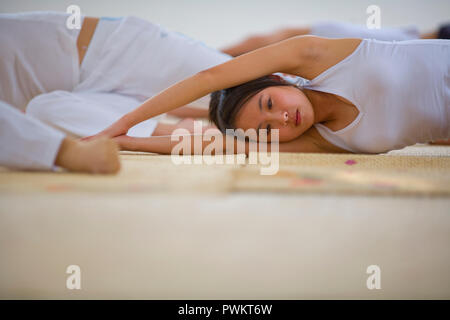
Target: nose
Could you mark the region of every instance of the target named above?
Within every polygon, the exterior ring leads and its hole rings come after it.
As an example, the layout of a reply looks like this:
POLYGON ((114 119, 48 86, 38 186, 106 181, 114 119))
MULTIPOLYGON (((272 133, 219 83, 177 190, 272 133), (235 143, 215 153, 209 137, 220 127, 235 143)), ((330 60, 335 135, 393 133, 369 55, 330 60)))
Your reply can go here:
POLYGON ((266 120, 278 122, 285 126, 288 124, 289 119, 289 115, 287 111, 281 111, 281 112, 274 114, 270 114, 266 120))
POLYGON ((285 124, 286 126, 289 119, 289 116, 287 111, 283 113, 284 126, 285 124))

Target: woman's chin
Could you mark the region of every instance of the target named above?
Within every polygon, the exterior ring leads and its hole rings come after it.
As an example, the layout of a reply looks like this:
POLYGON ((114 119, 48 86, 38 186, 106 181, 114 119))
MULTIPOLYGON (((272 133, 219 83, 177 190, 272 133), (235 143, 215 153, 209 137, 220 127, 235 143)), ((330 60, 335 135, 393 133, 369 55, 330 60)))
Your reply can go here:
POLYGON ((290 134, 281 134, 279 138, 279 143, 286 142, 292 141, 298 138, 303 135, 306 130, 296 130, 293 132, 288 133, 290 134))
MULTIPOLYGON (((303 134, 297 134, 299 135, 295 135, 282 137, 279 138, 279 142, 282 143, 289 142, 294 140, 300 137, 303 134)), ((273 140, 273 137, 272 138, 273 140)))

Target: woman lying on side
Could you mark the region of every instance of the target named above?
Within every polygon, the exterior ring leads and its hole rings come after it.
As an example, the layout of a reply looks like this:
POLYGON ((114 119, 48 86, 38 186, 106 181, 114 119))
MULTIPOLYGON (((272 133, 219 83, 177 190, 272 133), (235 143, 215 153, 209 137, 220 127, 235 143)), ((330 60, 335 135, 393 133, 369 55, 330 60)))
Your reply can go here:
POLYGON ((210 117, 222 132, 230 128, 279 130, 280 151, 295 152, 335 152, 380 153, 418 143, 450 138, 450 40, 418 40, 391 42, 366 39, 330 39, 311 36, 297 36, 253 51, 216 66, 209 68, 173 85, 124 116, 98 135, 115 137, 123 149, 170 153, 177 142, 171 141, 170 137, 150 138, 133 138, 125 136, 129 129, 140 122, 189 103, 213 91, 210 107, 210 117), (293 84, 272 75, 278 72, 295 76, 293 84))

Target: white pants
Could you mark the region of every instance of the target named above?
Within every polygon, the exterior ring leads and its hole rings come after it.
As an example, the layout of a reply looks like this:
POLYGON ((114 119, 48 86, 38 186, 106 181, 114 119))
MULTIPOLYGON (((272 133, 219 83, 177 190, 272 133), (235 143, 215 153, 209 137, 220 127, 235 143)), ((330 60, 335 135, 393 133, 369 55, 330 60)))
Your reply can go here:
MULTIPOLYGON (((84 91, 72 92, 58 90, 48 93, 39 95, 32 99, 28 104, 26 113, 31 116, 75 138, 87 136, 95 134, 112 124, 122 116, 139 106, 141 102, 135 98, 116 93, 84 91)), ((150 119, 135 126, 129 130, 128 135, 135 137, 149 137, 157 125, 156 119, 150 119)))
MULTIPOLYGON (((67 134, 77 137, 92 135, 102 130, 147 99, 177 82, 205 69, 227 61, 230 57, 178 33, 170 32, 159 26, 135 17, 113 18, 102 18, 97 27, 81 66, 79 66, 76 40, 80 30, 66 28, 67 13, 36 12, 19 14, 0 14, 0 30, 9 30, 0 34, 0 100, 3 106, 12 106, 67 134)), ((23 132, 15 140, 1 131, 0 145, 8 147, 2 153, 7 161, 0 160, 2 165, 16 166, 11 161, 17 155, 27 151, 27 157, 17 159, 18 167, 43 168, 41 164, 35 167, 34 163, 46 163, 45 167, 50 168, 54 163, 32 148, 26 148, 27 140, 19 140, 24 137, 33 136, 32 130, 43 129, 44 125, 27 126, 28 121, 34 121, 26 117, 23 122, 12 124, 23 132), (25 159, 31 159, 26 166, 25 159)), ((129 135, 141 137, 150 136, 156 127, 158 118, 152 118, 134 127, 129 131, 129 135)), ((8 112, 1 116, 4 121, 11 122, 23 117, 8 112)), ((55 137, 46 141, 54 141, 53 150, 58 146, 57 137, 61 140, 61 134, 54 130, 48 130, 47 134, 53 133, 55 137)), ((207 106, 210 96, 200 99, 196 102, 207 106)))
POLYGON ((77 36, 77 31, 64 30, 55 28, 55 20, 60 15, 46 14, 0 14, 0 144, 0 165, 20 169, 29 169, 44 170, 52 168, 57 154, 65 134, 23 113, 29 100, 39 94, 57 89, 71 90, 76 82, 73 71, 76 67, 77 61, 77 56, 72 56, 68 53, 76 50, 72 43, 77 36), (53 48, 45 52, 41 49, 46 47, 53 48), (46 22, 42 22, 44 16, 49 17, 46 22), (42 34, 49 35, 42 38, 42 34))
MULTIPOLYGON (((54 92, 39 95, 31 100, 27 108, 31 112, 24 113, 3 101, 0 101, 0 166, 22 169, 39 170, 46 170, 54 168, 54 162, 61 143, 67 134, 75 137, 91 135, 108 126, 115 121, 122 115, 141 104, 136 99, 118 94, 108 93, 86 92, 73 93, 66 91, 52 91, 54 92)), ((150 129, 156 125, 156 121, 146 121, 130 129, 129 136, 147 136, 150 129)))
POLYGON ((4 102, 0 101, 0 165, 20 169, 26 169, 47 170, 52 168, 58 151, 62 141, 65 135, 57 130, 50 127, 31 117, 26 115, 20 111, 4 102))

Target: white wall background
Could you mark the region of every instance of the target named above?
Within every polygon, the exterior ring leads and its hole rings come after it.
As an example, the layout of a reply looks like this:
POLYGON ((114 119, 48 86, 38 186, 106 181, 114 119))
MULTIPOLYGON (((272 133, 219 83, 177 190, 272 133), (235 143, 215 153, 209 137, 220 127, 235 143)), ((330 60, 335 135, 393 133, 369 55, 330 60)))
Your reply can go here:
POLYGON ((418 26, 422 32, 435 28, 441 22, 450 21, 450 0, 310 0, 191 0, 4 0, 0 0, 0 12, 42 11, 47 10, 65 11, 69 5, 76 4, 80 6, 83 14, 94 16, 114 16, 135 15, 163 25, 169 29, 181 32, 192 37, 203 41, 211 46, 219 48, 240 39, 245 35, 254 32, 270 30, 281 26, 294 25, 306 25, 317 20, 341 20, 361 24, 365 24, 367 18, 366 9, 371 4, 378 5, 381 9, 381 20, 382 26, 398 26, 414 24, 418 26))

